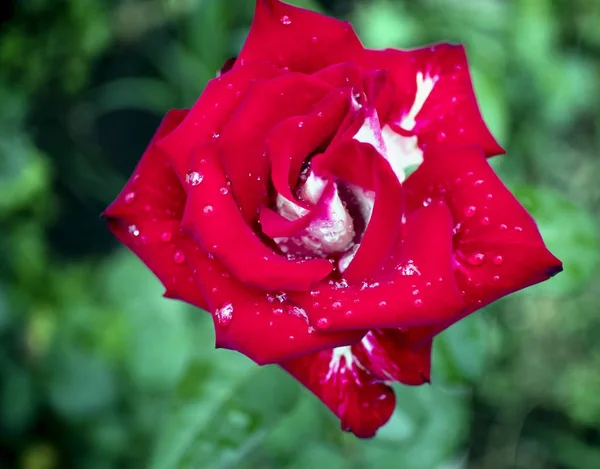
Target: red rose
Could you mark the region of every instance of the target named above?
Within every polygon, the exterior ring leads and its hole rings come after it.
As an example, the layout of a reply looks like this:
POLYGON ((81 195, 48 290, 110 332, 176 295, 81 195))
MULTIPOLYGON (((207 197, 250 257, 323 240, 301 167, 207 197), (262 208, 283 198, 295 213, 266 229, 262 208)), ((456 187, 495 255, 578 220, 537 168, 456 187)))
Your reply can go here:
POLYGON ((259 364, 278 363, 312 391, 341 419, 343 428, 368 438, 391 417, 395 401, 390 380, 416 386, 429 380, 432 336, 466 315, 507 294, 549 278, 562 269, 560 262, 546 249, 534 221, 493 172, 485 158, 502 152, 479 114, 463 46, 444 44, 409 51, 364 49, 349 24, 273 0, 258 0, 250 34, 237 60, 226 65, 219 77, 210 81, 191 110, 169 111, 126 187, 105 213, 112 232, 147 264, 167 288, 164 296, 183 300, 213 313, 217 347, 239 350, 259 364), (405 180, 404 168, 419 163, 420 167, 405 180))

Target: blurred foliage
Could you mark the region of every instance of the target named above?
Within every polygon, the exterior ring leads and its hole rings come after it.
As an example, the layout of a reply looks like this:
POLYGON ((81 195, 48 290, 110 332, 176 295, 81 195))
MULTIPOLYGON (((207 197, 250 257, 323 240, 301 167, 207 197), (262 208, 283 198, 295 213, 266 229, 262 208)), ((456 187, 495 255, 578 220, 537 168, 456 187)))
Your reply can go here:
POLYGON ((236 54, 247 31, 254 2, 241 0, 30 0, 11 2, 13 17, 0 24, 0 395, 0 467, 32 469, 102 468, 352 468, 455 469, 464 468, 591 469, 600 467, 600 349, 598 345, 600 292, 598 217, 600 210, 600 3, 596 0, 539 0, 304 1, 297 4, 351 18, 367 46, 411 47, 442 40, 465 43, 472 63, 475 86, 484 115, 509 153, 492 163, 538 221, 549 246, 565 263, 565 272, 545 284, 507 298, 445 331, 435 345, 433 385, 419 388, 397 387, 398 407, 391 420, 373 441, 360 441, 338 430, 338 423, 318 401, 277 368, 258 368, 236 353, 213 350, 214 339, 208 316, 176 302, 160 299, 161 286, 132 255, 119 248, 97 216, 121 188, 163 114, 170 107, 189 107, 225 59, 236 54))

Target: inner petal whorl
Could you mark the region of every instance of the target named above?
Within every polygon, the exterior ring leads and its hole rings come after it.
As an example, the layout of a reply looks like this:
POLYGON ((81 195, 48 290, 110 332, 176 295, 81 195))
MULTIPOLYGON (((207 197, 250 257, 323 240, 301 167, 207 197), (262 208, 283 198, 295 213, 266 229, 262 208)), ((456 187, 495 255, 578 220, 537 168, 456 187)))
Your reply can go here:
MULTIPOLYGON (((352 245, 355 234, 354 223, 352 218, 340 196, 337 183, 328 181, 310 172, 305 181, 301 183, 298 191, 300 199, 313 205, 312 210, 317 211, 308 226, 296 235, 290 238, 275 238, 274 240, 283 251, 291 254, 291 250, 313 256, 324 257, 338 253, 342 253, 349 249, 352 245)), ((293 221, 309 214, 309 210, 278 194, 276 202, 277 212, 284 218, 293 221)))

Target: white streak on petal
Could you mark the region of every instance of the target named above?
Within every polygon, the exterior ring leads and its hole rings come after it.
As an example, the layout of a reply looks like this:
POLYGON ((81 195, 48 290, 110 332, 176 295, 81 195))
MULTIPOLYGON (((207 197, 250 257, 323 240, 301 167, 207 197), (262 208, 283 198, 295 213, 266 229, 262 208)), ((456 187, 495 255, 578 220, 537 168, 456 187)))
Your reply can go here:
POLYGON ((416 125, 416 118, 433 89, 435 84, 438 80, 438 76, 429 77, 429 75, 425 75, 421 72, 418 72, 416 76, 417 91, 416 92, 414 101, 412 106, 408 113, 402 118, 399 125, 406 130, 410 131, 413 130, 416 125))
POLYGON ((401 181, 405 180, 405 174, 404 169, 410 166, 419 165, 423 162, 423 152, 418 146, 417 136, 413 136, 407 137, 394 132, 390 126, 386 125, 382 130, 382 137, 385 142, 392 167, 398 176, 400 170, 403 176, 401 181), (397 172, 395 168, 400 168, 397 172))

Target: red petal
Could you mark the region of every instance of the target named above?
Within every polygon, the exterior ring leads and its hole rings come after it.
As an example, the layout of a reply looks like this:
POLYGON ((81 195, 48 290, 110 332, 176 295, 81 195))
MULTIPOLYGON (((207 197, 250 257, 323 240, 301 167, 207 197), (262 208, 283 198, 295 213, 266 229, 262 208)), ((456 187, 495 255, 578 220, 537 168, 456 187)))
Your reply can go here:
POLYGON ((138 256, 145 264, 160 280, 167 290, 165 296, 179 299, 202 308, 206 307, 202 293, 194 281, 191 269, 181 256, 180 245, 184 237, 180 232, 180 221, 182 217, 185 200, 185 193, 164 155, 155 146, 155 142, 175 129, 187 115, 188 110, 168 112, 128 182, 117 198, 104 212, 109 227, 115 236, 138 256))
POLYGON ((341 350, 328 350, 284 362, 281 366, 320 399, 341 421, 341 426, 343 430, 352 432, 360 438, 370 438, 375 435, 377 430, 388 421, 392 414, 395 406, 395 396, 393 390, 388 386, 377 381, 375 377, 368 372, 351 352, 349 348, 345 348, 343 355, 341 350))
POLYGON ((283 293, 277 295, 258 290, 243 284, 232 275, 216 260, 212 259, 195 243, 188 241, 183 247, 186 259, 193 268, 194 273, 205 294, 215 325, 217 347, 239 351, 261 365, 279 362, 328 348, 355 343, 361 339, 366 331, 353 331, 349 333, 320 334, 311 327, 304 312, 289 301, 283 293))
POLYGON ((488 156, 505 153, 490 132, 481 115, 470 77, 468 62, 463 45, 439 44, 426 48, 404 51, 390 49, 382 51, 366 51, 360 63, 370 68, 385 68, 390 70, 390 78, 396 87, 394 107, 388 123, 401 130, 413 132, 418 138, 419 145, 442 143, 446 145, 480 145, 488 156), (419 74, 424 82, 419 94, 425 100, 419 104, 417 82, 419 74), (431 86, 431 92, 427 93, 427 86, 431 86))
POLYGON ((385 259, 389 256, 399 234, 403 211, 403 200, 402 187, 388 163, 377 151, 372 145, 353 140, 349 140, 332 147, 323 155, 316 156, 313 160, 313 170, 318 174, 331 174, 342 180, 360 187, 366 190, 372 190, 375 194, 375 200, 371 217, 361 242, 360 247, 344 273, 344 278, 350 282, 362 281, 367 278, 371 278, 381 266, 385 259))
POLYGON ((264 203, 267 193, 269 170, 269 162, 266 145, 266 138, 275 125, 290 117, 305 114, 331 90, 331 86, 317 79, 297 73, 291 73, 269 80, 258 81, 251 85, 244 100, 231 116, 227 124, 223 129, 219 140, 222 162, 228 178, 232 184, 231 188, 245 219, 250 222, 256 220, 260 206, 264 203))
POLYGON ((268 153, 271 163, 271 177, 276 191, 291 201, 295 200, 293 190, 296 186, 302 165, 308 157, 326 145, 338 131, 343 120, 348 112, 349 104, 349 94, 341 90, 334 90, 329 94, 307 114, 286 119, 273 128, 268 137, 267 145, 268 153))
POLYGON ((452 213, 452 217, 456 226, 454 238, 454 252, 455 274, 467 305, 466 309, 458 316, 452 322, 477 309, 510 293, 545 280, 562 270, 562 263, 547 250, 535 222, 523 207, 504 185, 494 172, 479 149, 475 147, 447 149, 433 147, 428 150, 423 165, 406 180, 405 187, 409 209, 415 209, 437 197, 444 197, 452 213))
POLYGON ((379 281, 357 285, 349 285, 343 281, 319 286, 310 293, 292 293, 291 297, 306 310, 313 323, 320 328, 334 330, 407 327, 444 322, 461 310, 464 304, 454 278, 452 267, 452 224, 450 212, 444 205, 435 203, 409 215, 405 228, 406 234, 396 247, 397 254, 386 271, 382 272, 379 281))
POLYGON ((216 256, 232 274, 244 284, 268 290, 306 290, 327 276, 332 270, 331 264, 325 259, 318 259, 303 261, 291 261, 275 252, 264 244, 243 218, 233 197, 228 188, 227 182, 219 162, 218 146, 215 140, 196 150, 193 164, 197 174, 203 174, 202 182, 192 186, 188 192, 188 198, 182 225, 206 251, 216 256))
POLYGON ((183 185, 186 174, 190 168, 190 160, 193 149, 219 135, 236 108, 243 99, 252 81, 272 78, 284 72, 267 63, 255 62, 242 67, 236 67, 225 74, 208 82, 206 87, 182 123, 171 133, 159 142, 158 146, 165 152, 183 185))
POLYGON ((369 370, 377 379, 385 381, 395 380, 407 385, 419 385, 430 382, 431 360, 431 341, 417 348, 412 338, 411 329, 402 330, 398 329, 371 330, 359 344, 352 346, 352 351, 363 366, 369 370))
POLYGON ((267 60, 281 67, 288 67, 293 71, 310 73, 332 64, 350 60, 364 49, 349 23, 344 22, 314 12, 289 5, 276 0, 257 0, 255 14, 249 35, 235 65, 254 60, 267 60))

